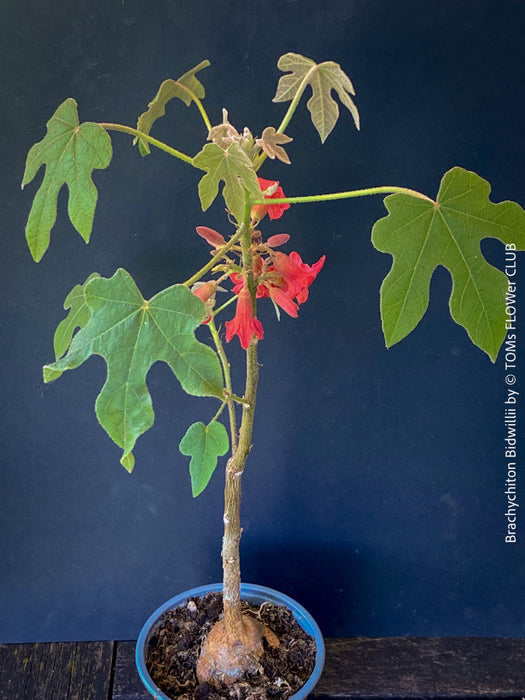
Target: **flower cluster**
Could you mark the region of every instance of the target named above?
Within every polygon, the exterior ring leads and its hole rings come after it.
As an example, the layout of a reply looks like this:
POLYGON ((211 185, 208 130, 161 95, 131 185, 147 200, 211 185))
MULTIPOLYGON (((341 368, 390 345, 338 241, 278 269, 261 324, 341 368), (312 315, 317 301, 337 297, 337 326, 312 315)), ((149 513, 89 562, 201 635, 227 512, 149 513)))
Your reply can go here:
MULTIPOLYGON (((260 245, 269 249, 269 254, 265 257, 258 253, 254 260, 256 298, 269 298, 289 315, 294 318, 298 316, 299 305, 307 300, 309 287, 326 261, 324 256, 311 266, 303 262, 299 254, 295 251, 287 255, 281 252, 272 250, 267 243, 260 245)), ((254 333, 260 340, 263 336, 263 328, 257 318, 253 316, 252 300, 245 279, 241 274, 232 273, 231 278, 234 284, 233 290, 238 296, 237 311, 233 320, 226 323, 226 342, 230 341, 234 335, 238 335, 242 348, 246 350, 254 333)))
MULTIPOLYGON (((271 236, 266 242, 262 242, 260 231, 254 231, 252 238, 253 272, 253 287, 256 299, 270 298, 275 305, 294 318, 298 316, 299 305, 307 300, 310 286, 323 266, 325 259, 325 255, 311 266, 303 262, 299 254, 294 251, 288 254, 275 250, 289 240, 289 234, 279 234, 271 236)), ((234 336, 238 336, 243 349, 247 349, 253 336, 262 339, 264 334, 263 326, 255 314, 254 305, 246 274, 230 271, 229 276, 233 284, 233 291, 237 296, 236 312, 234 318, 226 323, 226 341, 230 342, 234 336)), ((254 205, 251 212, 252 222, 256 225, 267 213, 270 219, 278 219, 290 205, 286 203, 254 205)), ((198 227, 197 231, 216 251, 227 243, 222 235, 206 227, 198 227)), ((286 197, 279 183, 258 178, 262 192, 270 190, 271 194, 265 195, 265 199, 278 199, 286 197)), ((193 292, 207 303, 214 295, 217 287, 217 283, 206 283, 193 292)))

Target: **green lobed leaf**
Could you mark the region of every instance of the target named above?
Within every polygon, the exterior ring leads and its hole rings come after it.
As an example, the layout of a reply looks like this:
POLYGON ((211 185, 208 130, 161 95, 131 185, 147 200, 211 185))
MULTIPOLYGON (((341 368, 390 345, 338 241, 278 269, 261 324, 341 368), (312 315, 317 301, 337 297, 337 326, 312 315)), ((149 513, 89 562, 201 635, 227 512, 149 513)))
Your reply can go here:
MULTIPOLYGON (((148 109, 139 117, 137 125, 137 130, 149 135, 154 122, 165 114, 165 106, 172 98, 177 98, 183 101, 186 106, 190 105, 194 98, 203 99, 205 96, 205 88, 196 76, 196 73, 210 65, 209 60, 205 60, 184 74, 176 80, 170 79, 163 81, 155 97, 148 105, 148 109)), ((140 153, 144 156, 150 153, 150 148, 147 142, 137 137, 133 143, 139 142, 139 147, 140 153)))
POLYGON ((191 456, 190 465, 190 473, 193 497, 197 496, 206 488, 217 465, 218 457, 227 453, 229 446, 229 439, 225 427, 217 421, 211 421, 209 425, 199 422, 192 424, 189 428, 179 444, 179 450, 183 455, 191 456))
MULTIPOLYGON (((64 309, 69 309, 69 313, 58 325, 54 335, 54 345, 55 359, 57 360, 65 354, 72 340, 73 335, 77 328, 81 328, 86 325, 90 317, 90 311, 85 300, 84 291, 85 286, 92 278, 99 277, 98 273, 92 273, 82 285, 76 285, 66 298, 64 305, 64 309)), ((50 382, 61 376, 61 371, 45 368, 44 377, 46 383, 50 382)))
POLYGON ((360 128, 359 114, 356 106, 352 99, 355 94, 353 84, 348 76, 337 63, 330 61, 317 64, 312 60, 299 54, 293 53, 287 53, 280 58, 277 65, 280 70, 289 74, 281 76, 273 102, 284 102, 292 100, 309 84, 312 90, 312 95, 307 103, 307 107, 310 112, 313 123, 323 144, 334 127, 339 117, 339 108, 332 96, 332 91, 336 92, 342 104, 350 111, 357 129, 360 128))
POLYGON ((77 328, 82 328, 89 320, 91 314, 85 299, 84 290, 86 285, 90 280, 101 276, 95 272, 90 275, 83 284, 76 285, 66 298, 64 305, 64 309, 69 311, 67 317, 61 321, 56 330, 54 337, 54 342, 55 358, 58 359, 64 355, 70 344, 74 333, 77 328))
POLYGON ((436 267, 441 264, 450 272, 452 279, 450 310, 452 318, 466 329, 473 343, 483 350, 495 361, 505 336, 505 295, 508 285, 506 275, 488 263, 481 253, 480 242, 487 237, 499 239, 502 243, 515 245, 517 250, 525 250, 525 212, 517 203, 508 201, 495 204, 489 200, 490 184, 475 173, 456 167, 446 173, 442 180, 436 202, 403 194, 388 195, 384 202, 390 214, 376 223, 372 232, 372 244, 381 252, 390 253, 393 257, 393 265, 381 288, 381 313, 386 344, 390 346, 400 341, 416 327, 428 307, 430 281, 436 267))
POLYGON ((56 220, 57 198, 62 185, 67 184, 69 189, 68 214, 73 225, 85 241, 89 242, 97 199, 97 191, 92 179, 93 169, 105 169, 111 161, 112 151, 110 137, 102 127, 92 122, 79 123, 76 101, 69 97, 58 108, 47 124, 46 137, 31 148, 28 154, 21 188, 31 182, 42 165, 46 166, 43 180, 35 196, 26 227, 26 237, 33 258, 38 262, 47 250, 50 240, 50 232, 56 220))
POLYGON ((222 374, 218 357, 212 349, 196 340, 194 331, 206 316, 205 304, 182 285, 175 285, 160 292, 148 301, 144 300, 132 278, 125 270, 120 269, 110 278, 95 277, 84 285, 84 296, 90 315, 89 320, 73 338, 67 354, 44 368, 44 379, 48 379, 51 372, 60 372, 78 367, 93 354, 103 356, 107 365, 107 379, 96 401, 96 412, 98 420, 111 437, 124 450, 121 462, 130 472, 133 467, 133 449, 137 438, 152 426, 154 419, 151 397, 146 384, 146 376, 151 366, 158 360, 168 363, 186 393, 197 396, 214 396, 222 398, 222 374))
POLYGON ((220 181, 224 181, 223 196, 227 207, 239 223, 243 220, 244 213, 246 190, 252 198, 259 198, 261 194, 256 173, 250 160, 237 143, 233 142, 226 151, 214 143, 207 144, 193 159, 193 163, 196 167, 206 171, 199 183, 198 189, 203 211, 206 211, 213 202, 218 194, 220 181))

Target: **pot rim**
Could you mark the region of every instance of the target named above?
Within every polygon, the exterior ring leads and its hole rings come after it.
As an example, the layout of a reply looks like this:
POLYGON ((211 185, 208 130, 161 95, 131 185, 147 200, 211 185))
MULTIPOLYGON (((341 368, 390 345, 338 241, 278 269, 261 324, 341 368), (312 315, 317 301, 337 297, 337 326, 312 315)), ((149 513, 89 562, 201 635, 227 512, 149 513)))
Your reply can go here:
MULTIPOLYGON (((241 597, 248 600, 259 597, 274 603, 285 606, 292 611, 297 621, 303 629, 315 639, 317 649, 315 665, 311 675, 306 682, 289 700, 300 700, 307 697, 319 680, 324 666, 325 658, 325 649, 323 637, 319 627, 309 612, 301 605, 287 595, 273 589, 256 584, 241 583, 241 597)), ((206 593, 222 591, 223 583, 214 583, 193 588, 183 592, 168 600, 152 613, 143 626, 139 635, 136 646, 136 665, 142 682, 153 697, 159 700, 172 700, 163 693, 153 681, 146 667, 146 650, 152 630, 162 614, 172 608, 178 607, 191 597, 205 595, 206 593)))

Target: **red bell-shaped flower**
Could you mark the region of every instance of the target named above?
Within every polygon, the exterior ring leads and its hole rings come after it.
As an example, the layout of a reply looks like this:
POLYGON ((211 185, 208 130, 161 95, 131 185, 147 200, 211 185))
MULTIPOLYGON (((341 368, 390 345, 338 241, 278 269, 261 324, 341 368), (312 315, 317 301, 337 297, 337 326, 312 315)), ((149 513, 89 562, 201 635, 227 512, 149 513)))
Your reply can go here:
MULTIPOLYGON (((252 206, 251 212, 251 216, 255 219, 259 221, 268 213, 269 218, 272 220, 280 218, 284 212, 286 210, 290 208, 290 203, 282 203, 280 204, 259 204, 252 206)), ((262 178, 257 178, 262 192, 273 186, 278 185, 273 194, 269 195, 264 195, 265 200, 286 198, 284 192, 281 186, 279 186, 277 181, 266 180, 262 178)))
POLYGON ((263 339, 264 331, 261 323, 253 314, 253 309, 251 296, 247 287, 243 286, 239 292, 235 317, 230 321, 226 321, 226 341, 229 342, 236 335, 238 336, 243 349, 248 349, 251 339, 254 335, 259 339, 263 339))

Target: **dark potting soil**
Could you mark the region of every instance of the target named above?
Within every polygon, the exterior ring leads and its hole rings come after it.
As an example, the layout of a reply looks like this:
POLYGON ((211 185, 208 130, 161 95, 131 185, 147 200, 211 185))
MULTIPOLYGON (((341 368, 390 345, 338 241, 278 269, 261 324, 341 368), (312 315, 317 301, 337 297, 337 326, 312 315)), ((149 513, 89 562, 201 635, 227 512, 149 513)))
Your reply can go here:
POLYGON ((284 700, 297 692, 308 679, 314 669, 316 654, 316 641, 302 629, 295 619, 292 612, 285 607, 268 602, 256 607, 243 601, 243 612, 258 619, 270 628, 279 639, 279 646, 273 649, 264 638, 265 653, 258 672, 218 691, 206 683, 199 683, 196 677, 195 669, 202 642, 209 630, 222 614, 222 593, 209 593, 202 597, 191 597, 185 605, 166 612, 162 615, 150 640, 146 656, 146 664, 150 675, 159 688, 174 700, 221 700, 225 699, 246 700, 284 700))

